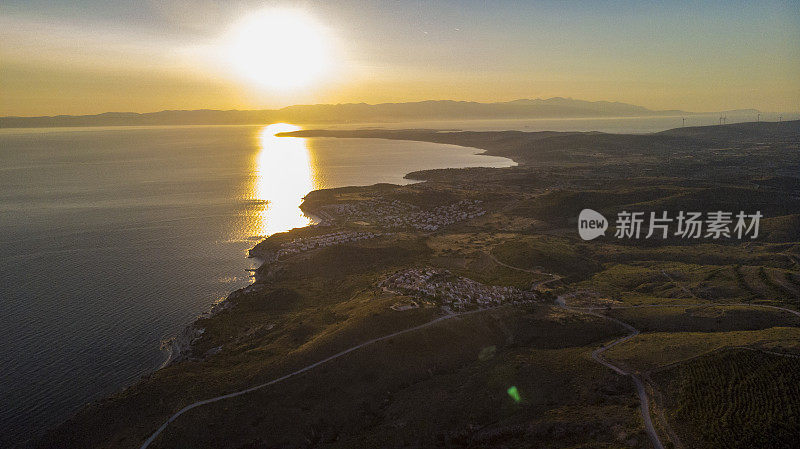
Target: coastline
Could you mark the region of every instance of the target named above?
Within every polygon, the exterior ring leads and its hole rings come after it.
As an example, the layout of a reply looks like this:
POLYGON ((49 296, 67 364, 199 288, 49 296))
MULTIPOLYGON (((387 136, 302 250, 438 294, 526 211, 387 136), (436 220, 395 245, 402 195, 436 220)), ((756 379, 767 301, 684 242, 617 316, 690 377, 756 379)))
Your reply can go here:
MULTIPOLYGON (((438 245, 445 243, 444 236, 460 239, 459 233, 475 234, 479 246, 491 243, 479 239, 483 238, 481 232, 493 233, 492 230, 506 229, 505 226, 520 226, 504 237, 511 239, 508 242, 527 242, 548 229, 555 229, 557 234, 562 228, 557 218, 544 226, 531 221, 522 220, 537 217, 525 209, 515 217, 508 213, 512 204, 519 204, 519 198, 528 198, 529 201, 540 201, 547 190, 566 186, 564 190, 596 188, 597 182, 604 182, 616 172, 607 167, 601 178, 579 174, 572 162, 564 165, 564 171, 557 171, 546 166, 533 166, 522 161, 517 167, 494 168, 433 169, 405 174, 424 182, 397 195, 405 195, 395 197, 407 200, 419 201, 424 207, 433 207, 429 201, 446 191, 467 195, 468 198, 484 198, 484 195, 493 195, 497 203, 486 208, 492 216, 510 216, 516 221, 483 220, 475 227, 475 224, 466 224, 466 228, 442 231, 442 233, 407 230, 402 245, 393 241, 389 244, 368 242, 366 245, 355 245, 358 251, 346 244, 342 249, 330 248, 322 251, 314 251, 297 258, 287 258, 281 267, 280 276, 275 276, 275 292, 249 295, 247 293, 264 287, 270 289, 273 278, 270 273, 278 273, 264 266, 270 263, 261 259, 254 274, 255 279, 250 285, 235 290, 212 307, 209 311, 197 317, 182 333, 165 343, 166 361, 156 371, 172 366, 172 370, 149 379, 144 379, 125 397, 108 399, 112 404, 129 404, 133 395, 144 395, 144 397, 161 397, 163 392, 170 392, 172 396, 165 407, 161 400, 138 403, 143 409, 168 416, 188 402, 227 393, 228 388, 248 388, 257 382, 279 376, 281 366, 289 372, 301 364, 315 360, 315 354, 334 353, 348 341, 359 342, 363 328, 371 331, 395 325, 394 320, 405 319, 413 314, 432 313, 424 307, 402 316, 387 312, 388 321, 382 321, 372 327, 373 312, 360 290, 347 290, 351 284, 345 284, 341 287, 340 298, 344 302, 352 301, 354 307, 364 307, 363 314, 358 316, 370 321, 351 321, 351 326, 346 333, 333 332, 334 328, 338 331, 339 320, 346 320, 349 314, 338 315, 344 309, 334 309, 337 313, 326 312, 316 317, 318 303, 328 296, 329 283, 312 285, 306 298, 313 300, 302 304, 310 314, 293 317, 292 327, 283 332, 280 323, 276 329, 282 340, 271 340, 274 323, 271 312, 287 313, 287 303, 302 298, 286 294, 296 288, 305 288, 305 279, 318 271, 341 283, 343 278, 340 273, 351 273, 351 271, 341 271, 344 259, 354 264, 344 270, 365 270, 371 273, 383 269, 383 265, 370 266, 369 259, 359 259, 372 251, 391 261, 390 263, 406 266, 408 264, 424 263, 416 259, 416 253, 399 251, 423 241, 414 239, 430 239, 438 245), (297 341, 303 342, 309 325, 316 325, 307 320, 310 315, 320 320, 315 331, 319 330, 320 339, 317 341, 317 346, 307 346, 295 353, 295 348, 303 346, 293 346, 297 341), (216 323, 209 323, 207 334, 200 320, 216 316, 230 307, 237 307, 232 314, 215 318, 216 323), (206 385, 196 376, 212 374, 210 379, 218 379, 217 383, 210 382, 206 385), (174 361, 192 360, 193 362, 174 367, 174 361), (580 181, 561 177, 564 173, 571 174, 580 181), (295 284, 282 283, 284 274, 295 284), (484 179, 493 190, 487 194, 484 179), (573 182, 583 182, 580 187, 571 187, 573 182), (277 354, 289 354, 290 358, 283 359, 277 354), (242 340, 228 340, 228 334, 242 340), (341 341, 332 338, 333 335, 341 336, 341 341), (243 362, 253 363, 254 370, 243 362), (250 344, 250 341, 257 341, 259 346, 250 344), (396 256, 408 257, 399 261, 396 256), (155 389, 150 389, 153 385, 161 385, 155 389), (273 341, 281 342, 271 347, 273 341), (318 263, 312 268, 312 260, 318 263), (326 326, 332 326, 329 334, 326 326), (203 336, 197 347, 194 345, 203 336), (363 325, 370 322, 370 328, 363 325)), ((391 197, 388 193, 397 185, 383 187, 378 185, 357 187, 342 187, 308 192, 309 203, 303 203, 312 210, 324 204, 335 204, 334 198, 344 198, 343 200, 391 197)), ((308 229, 320 223, 287 231, 285 234, 270 242, 270 245, 288 242, 294 238, 305 240, 308 236, 327 235, 337 230, 316 232, 308 229)), ((516 157, 525 151, 535 153, 543 147, 514 147, 520 142, 516 135, 511 143, 497 139, 493 145, 493 150, 511 153, 516 157)), ((681 148, 683 151, 692 152, 692 145, 709 144, 710 141, 686 136, 696 130, 675 130, 679 135, 668 135, 667 140, 687 145, 681 148)), ((81 432, 92 420, 90 419, 97 410, 108 411, 109 406, 102 404, 60 430, 66 434, 81 432)), ((458 249, 461 241, 447 240, 447 250, 443 250, 435 263, 448 264, 455 263, 453 248, 458 249)), ((547 133, 559 140, 595 138, 596 134, 572 133, 567 136, 560 133, 547 133)), ((486 267, 486 260, 471 253, 460 253, 466 260, 473 260, 477 264, 468 270, 478 270, 486 267)), ((629 155, 624 152, 631 146, 629 136, 619 136, 619 146, 623 151, 618 160, 627 161, 629 155)), ((490 151, 479 146, 491 140, 483 133, 470 147, 482 149, 484 154, 490 151)), ((139 438, 136 428, 116 430, 117 434, 139 438)), ((352 287, 369 289, 371 284, 361 283, 367 279, 352 280, 352 287)), ((529 142, 540 143, 542 136, 528 133, 529 142)), ((470 133, 458 133, 446 137, 452 139, 467 138, 470 133)), ((269 238, 261 240, 248 252, 254 257, 256 248, 269 238)), ((572 266, 556 267, 553 272, 564 270, 571 273, 572 266)), ((440 202, 451 203, 453 196, 438 198, 440 202)), ((664 136, 648 136, 650 141, 660 141, 664 136)), ((650 147, 640 150, 644 156, 649 156, 650 147)), ((730 125, 714 132, 726 131, 734 127, 730 125)), ((507 251, 517 251, 512 245, 504 248, 507 251)), ((150 421, 152 415, 142 417, 143 422, 150 421)), ((390 138, 402 140, 397 133, 390 138)), ((545 239, 536 244, 549 245, 545 239)), ((358 227, 370 225, 370 223, 358 223, 358 227)), ((382 303, 382 309, 394 310, 382 303)), ((643 178, 645 183, 651 183, 651 178, 643 178)), ((378 226, 379 221, 371 221, 373 226, 378 226)), ((413 319, 421 318, 422 315, 413 315, 413 319)), ((660 180, 666 184, 676 181, 660 180)), ((620 251, 627 251, 629 249, 621 246, 620 251)), ((550 237, 561 242, 561 237, 550 237)), ((626 164, 622 169, 630 171, 626 164)), ((312 214, 319 219, 323 215, 312 214)), ((506 133, 495 133, 506 137, 506 133)), ((727 135, 719 139, 728 139, 727 135)), ((780 138, 780 136, 771 136, 771 138, 780 138)), ((591 161, 582 161, 588 165, 591 161)))
MULTIPOLYGON (((230 292, 226 297, 216 302, 206 311, 196 317, 193 322, 187 325, 179 334, 165 340, 160 344, 160 349, 166 353, 166 358, 159 367, 152 372, 160 370, 177 362, 188 359, 201 359, 208 354, 204 354, 199 356, 192 354, 193 346, 197 339, 201 337, 205 331, 204 327, 197 325, 199 321, 211 318, 219 313, 232 307, 232 300, 250 292, 257 291, 261 288, 257 276, 252 283, 246 286, 230 292)), ((261 261, 254 273, 263 266, 265 262, 261 261)), ((256 256, 247 256, 254 259, 262 260, 256 256)))
MULTIPOLYGON (((165 359, 153 372, 161 370, 177 362, 188 359, 201 359, 208 354, 197 355, 192 353, 194 343, 204 334, 204 328, 197 323, 202 320, 208 319, 233 306, 231 300, 262 287, 254 287, 262 284, 264 275, 260 273, 263 266, 270 263, 257 248, 273 235, 269 235, 261 239, 247 251, 247 257, 257 261, 255 268, 249 269, 253 275, 253 283, 232 291, 227 296, 212 304, 210 308, 196 317, 193 321, 185 326, 177 335, 167 338, 161 342, 160 348, 165 354, 165 359)), ((353 185, 313 190, 307 193, 299 208, 311 221, 308 225, 283 231, 275 234, 290 233, 299 230, 311 229, 316 226, 328 226, 327 220, 323 215, 323 211, 315 212, 308 209, 304 199, 318 192, 363 187, 365 186, 353 185)), ((518 161, 510 157, 501 156, 512 161, 514 165, 506 167, 468 167, 460 168, 454 167, 418 170, 412 171, 403 175, 403 179, 408 179, 414 184, 423 183, 429 180, 424 177, 425 173, 456 170, 485 169, 511 169, 521 165, 518 161)), ((497 156, 489 153, 488 149, 467 145, 455 145, 460 147, 476 149, 475 155, 484 156, 497 156)), ((391 138, 378 137, 384 140, 398 140, 391 138)), ((413 139, 399 139, 403 140, 416 141, 413 139)), ((395 183, 386 185, 397 186, 395 183)), ((234 125, 238 126, 250 126, 248 125, 234 125)))
MULTIPOLYGON (((436 174, 488 170, 512 170, 536 164, 523 152, 519 150, 520 137, 532 137, 535 142, 557 139, 563 144, 562 140, 578 139, 582 143, 586 139, 625 136, 621 134, 610 134, 591 132, 567 132, 545 131, 532 132, 512 131, 447 131, 424 129, 308 129, 275 134, 279 137, 375 138, 379 139, 438 143, 476 149, 476 155, 505 157, 516 164, 508 167, 476 167, 431 169, 412 171, 402 177, 420 183, 436 180, 436 174), (510 139, 495 139, 496 136, 510 137, 510 139)), ((223 299, 215 303, 205 312, 199 315, 177 335, 162 342, 161 349, 167 353, 165 361, 153 372, 190 357, 193 343, 205 332, 198 324, 199 320, 207 319, 232 306, 231 300, 249 292, 257 285, 261 285, 261 268, 270 262, 263 259, 257 247, 272 236, 266 236, 248 250, 248 258, 259 260, 259 264, 252 270, 254 277, 253 283, 231 292, 223 299)), ((773 122, 745 122, 741 124, 675 128, 664 132, 626 135, 637 139, 658 138, 660 134, 676 134, 675 142, 697 146, 698 142, 687 142, 683 134, 689 135, 706 130, 740 126, 766 126, 774 130, 800 123, 800 121, 773 122)), ((332 188, 313 190, 307 193, 299 208, 313 221, 309 225, 284 231, 282 234, 326 224, 326 219, 310 211, 305 200, 322 192, 357 188, 365 186, 343 186, 332 188)))

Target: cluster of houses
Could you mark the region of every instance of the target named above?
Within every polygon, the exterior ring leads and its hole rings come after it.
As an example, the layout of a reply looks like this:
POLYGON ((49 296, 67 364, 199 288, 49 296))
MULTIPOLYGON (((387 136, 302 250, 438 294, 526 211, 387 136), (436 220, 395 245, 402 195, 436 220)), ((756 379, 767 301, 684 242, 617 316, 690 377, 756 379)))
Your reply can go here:
POLYGON ((458 202, 444 206, 440 206, 428 211, 421 211, 412 213, 405 216, 405 225, 410 226, 418 230, 429 231, 435 231, 442 227, 458 222, 484 215, 487 212, 480 207, 481 200, 462 200, 458 202))
POLYGON ((277 250, 264 254, 258 256, 268 262, 274 262, 283 257, 314 249, 345 243, 374 238, 385 234, 379 233, 365 232, 340 231, 331 233, 304 238, 300 237, 296 238, 289 242, 282 243, 277 250))
POLYGON ((396 217, 405 215, 420 209, 417 206, 397 200, 390 200, 381 198, 361 201, 356 201, 326 205, 321 207, 319 211, 315 211, 323 220, 323 222, 355 222, 360 221, 373 222, 377 224, 387 225, 386 219, 389 217, 396 217))
POLYGON ((397 228, 408 227, 424 231, 435 231, 442 227, 461 221, 484 215, 486 211, 481 208, 479 200, 464 200, 448 205, 436 207, 430 210, 422 210, 416 206, 396 200, 375 199, 371 200, 334 204, 323 206, 316 214, 322 218, 322 224, 331 224, 335 222, 364 222, 388 228, 397 228))
POLYGON ((538 299, 536 293, 506 286, 489 286, 464 277, 454 275, 447 270, 427 267, 406 269, 395 273, 380 282, 377 286, 386 291, 401 295, 409 296, 415 299, 395 304, 392 308, 399 311, 417 307, 419 302, 436 304, 449 313, 478 308, 497 306, 502 304, 526 302, 538 299))

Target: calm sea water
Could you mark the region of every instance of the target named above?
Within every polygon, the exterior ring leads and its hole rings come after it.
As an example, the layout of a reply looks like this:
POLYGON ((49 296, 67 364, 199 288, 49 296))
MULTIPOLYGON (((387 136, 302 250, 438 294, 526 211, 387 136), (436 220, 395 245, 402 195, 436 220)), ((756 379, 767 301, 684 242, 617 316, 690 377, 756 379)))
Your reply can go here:
POLYGON ((297 208, 303 195, 311 189, 382 182, 405 183, 404 173, 425 168, 513 165, 508 159, 475 155, 476 150, 438 144, 360 139, 275 138, 272 133, 293 128, 289 126, 253 127, 226 127, 83 128, 79 129, 0 130, 0 405, 0 447, 16 443, 63 420, 83 404, 112 393, 158 367, 166 358, 159 345, 228 293, 251 282, 247 269, 254 265, 244 254, 261 236, 309 223, 297 208))

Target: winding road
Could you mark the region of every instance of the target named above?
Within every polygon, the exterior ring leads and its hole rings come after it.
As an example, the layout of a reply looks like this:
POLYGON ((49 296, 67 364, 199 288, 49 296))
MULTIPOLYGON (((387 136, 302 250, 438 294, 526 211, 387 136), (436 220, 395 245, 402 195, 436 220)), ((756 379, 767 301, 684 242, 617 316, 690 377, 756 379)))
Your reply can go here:
POLYGON ((640 331, 629 324, 614 318, 595 312, 590 308, 576 308, 567 306, 561 295, 556 301, 558 306, 566 310, 587 314, 601 318, 619 325, 631 332, 629 334, 616 340, 593 351, 591 354, 592 359, 617 373, 617 374, 631 377, 635 385, 637 393, 641 406, 641 414, 643 419, 645 430, 649 437, 654 448, 659 449, 665 449, 653 425, 652 419, 650 414, 649 401, 644 384, 638 376, 633 373, 613 364, 603 357, 603 353, 609 349, 617 345, 625 342, 640 334, 640 331))
POLYGON ((344 350, 328 357, 280 377, 252 387, 238 391, 195 402, 186 406, 175 413, 162 424, 140 447, 140 449, 146 449, 167 427, 171 423, 185 413, 195 408, 212 403, 244 395, 278 383, 308 371, 335 359, 357 350, 381 341, 390 339, 397 336, 429 327, 446 320, 468 315, 497 309, 504 306, 499 306, 488 308, 480 309, 464 312, 445 315, 423 324, 402 330, 386 335, 372 339, 344 350))
MULTIPOLYGON (((629 324, 594 311, 599 310, 606 310, 657 307, 685 307, 709 305, 716 306, 739 306, 762 307, 787 312, 800 317, 800 312, 783 307, 759 304, 736 303, 730 304, 721 304, 708 302, 688 304, 648 304, 628 306, 593 307, 571 307, 566 305, 565 295, 561 295, 556 299, 556 304, 563 309, 595 316, 610 321, 623 327, 628 330, 629 334, 595 350, 591 354, 592 359, 619 374, 625 376, 630 376, 634 383, 641 406, 641 413, 646 431, 655 449, 665 449, 655 429, 650 412, 649 401, 643 381, 635 374, 611 363, 603 357, 602 353, 615 346, 625 342, 640 334, 640 331, 629 324)), ((553 277, 549 280, 538 283, 536 287, 560 280, 561 276, 536 270, 530 270, 512 266, 499 260, 489 252, 484 251, 496 264, 515 270, 535 274, 546 274, 553 277)), ((676 281, 663 270, 660 272, 669 280, 677 285, 693 298, 697 299, 694 293, 676 281)))
POLYGON ((664 447, 653 425, 649 409, 649 401, 643 381, 635 374, 611 363, 602 356, 603 352, 617 345, 625 342, 639 335, 640 331, 629 324, 594 311, 597 310, 606 310, 657 307, 686 307, 707 305, 717 307, 743 306, 767 308, 787 312, 800 317, 800 312, 783 307, 759 304, 736 303, 728 304, 711 303, 679 304, 648 304, 631 306, 593 307, 580 308, 567 306, 562 295, 556 301, 559 306, 567 310, 593 315, 610 321, 620 325, 629 330, 629 334, 593 351, 591 355, 594 360, 621 375, 631 377, 635 385, 641 405, 641 412, 646 430, 654 447, 658 449, 663 449, 664 447))
MULTIPOLYGON (((605 351, 617 345, 625 342, 639 335, 640 331, 629 324, 594 311, 608 309, 607 307, 589 308, 577 308, 567 306, 563 295, 557 298, 556 304, 563 309, 594 316, 613 322, 627 329, 629 334, 595 350, 591 354, 592 359, 620 375, 631 377, 634 382, 641 406, 641 413, 646 431, 655 449, 665 449, 653 425, 649 407, 649 400, 643 383, 639 377, 611 363, 602 356, 605 351)), ((550 280, 537 283, 534 288, 562 279, 561 276, 536 270, 525 269, 509 265, 499 260, 488 251, 483 251, 493 261, 499 265, 515 270, 535 274, 543 274, 551 276, 550 280)))
MULTIPOLYGON (((595 310, 605 310, 609 307, 585 308, 577 308, 567 306, 563 295, 557 298, 556 304, 563 309, 594 316, 610 321, 623 327, 628 330, 629 334, 595 350, 591 354, 592 359, 620 375, 631 377, 634 382, 641 406, 641 413, 646 431, 655 449, 665 449, 653 425, 649 407, 649 401, 644 384, 638 376, 611 363, 602 356, 605 351, 617 345, 625 342, 639 335, 640 331, 629 324, 611 317, 595 312, 595 310)), ((488 251, 483 251, 492 261, 507 268, 533 274, 543 274, 551 276, 549 280, 537 283, 534 288, 537 288, 548 283, 562 280, 561 276, 536 270, 524 269, 507 264, 499 260, 488 251)), ((645 305, 657 307, 663 305, 645 305)))
MULTIPOLYGON (((641 406, 641 413, 646 431, 655 449, 665 449, 653 425, 649 405, 649 401, 643 381, 635 374, 613 364, 603 357, 604 352, 639 335, 640 331, 629 324, 597 312, 597 310, 624 309, 646 307, 681 307, 706 305, 721 306, 751 306, 769 308, 784 311, 800 317, 800 312, 790 309, 776 306, 740 303, 730 304, 705 303, 687 304, 650 304, 630 306, 595 307, 568 307, 564 299, 565 295, 557 297, 556 304, 562 309, 594 316, 610 321, 623 327, 631 333, 595 350, 591 354, 592 359, 620 375, 632 377, 641 406)), ((426 328, 446 320, 472 314, 493 310, 503 306, 494 307, 444 315, 429 322, 366 341, 280 377, 249 388, 191 403, 170 416, 139 448, 146 449, 172 422, 185 413, 195 408, 212 403, 244 395, 287 380, 347 354, 378 342, 390 339, 397 336, 426 328)), ((535 288, 562 279, 561 276, 536 270, 532 270, 515 267, 499 261, 489 252, 485 252, 496 264, 512 269, 528 273, 551 275, 551 279, 536 283, 535 288)))

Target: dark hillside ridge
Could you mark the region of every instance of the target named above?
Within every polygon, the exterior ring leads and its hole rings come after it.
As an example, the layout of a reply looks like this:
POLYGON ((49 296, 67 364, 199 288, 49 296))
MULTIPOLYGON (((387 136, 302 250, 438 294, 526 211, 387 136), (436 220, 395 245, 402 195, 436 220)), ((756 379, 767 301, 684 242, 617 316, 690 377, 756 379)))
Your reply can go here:
POLYGON ((615 159, 621 162, 632 156, 659 157, 669 154, 690 155, 697 151, 704 150, 710 151, 728 146, 748 144, 753 145, 784 142, 795 138, 800 132, 800 121, 754 122, 736 124, 678 128, 658 133, 644 134, 611 134, 596 132, 553 132, 491 131, 479 132, 471 131, 447 132, 431 130, 392 130, 382 129, 336 130, 313 129, 278 134, 278 136, 360 138, 375 138, 422 141, 481 148, 490 155, 507 157, 522 165, 572 161, 578 163, 615 159))
POLYGON ((91 115, 67 115, 32 117, 0 117, 0 128, 22 127, 120 126, 145 125, 200 125, 261 124, 279 121, 298 123, 366 123, 423 120, 505 119, 530 118, 554 118, 686 115, 692 113, 676 110, 665 110, 657 111, 625 103, 602 101, 593 102, 558 97, 547 99, 524 99, 505 102, 489 103, 443 100, 397 103, 369 104, 363 103, 298 105, 272 110, 169 110, 147 113, 113 112, 91 115))

